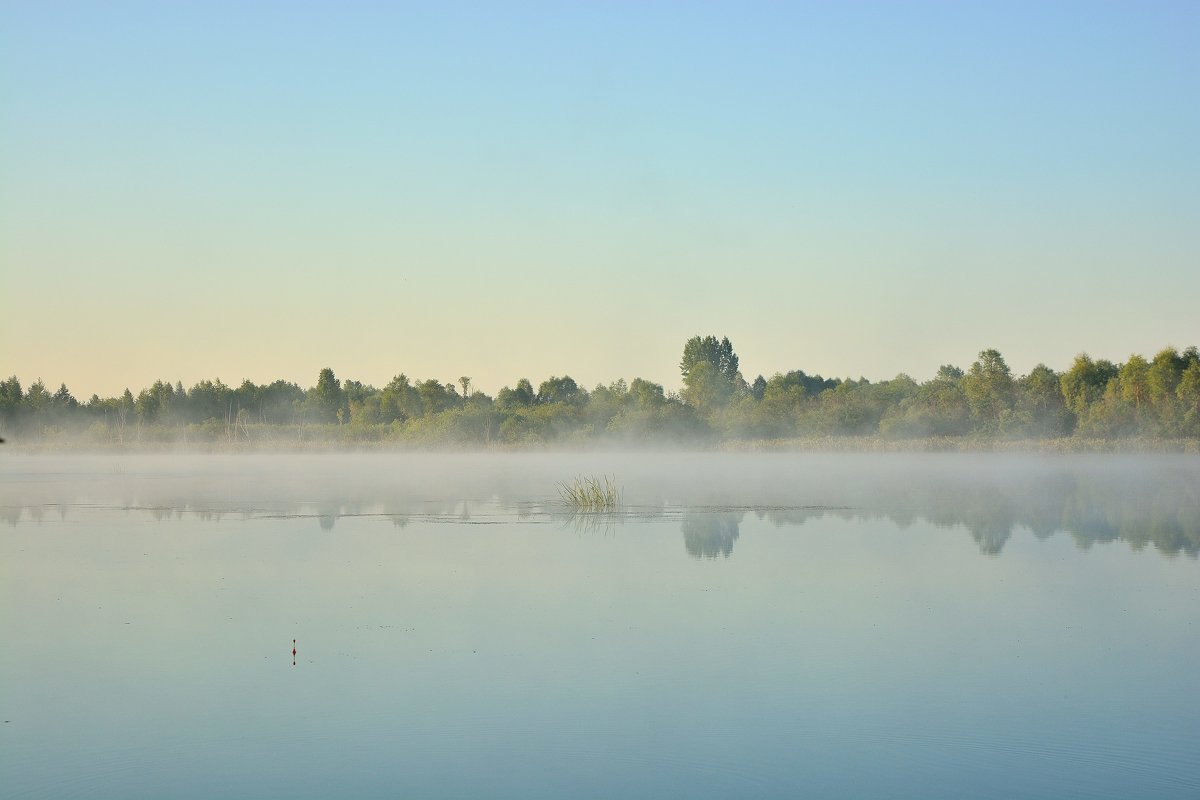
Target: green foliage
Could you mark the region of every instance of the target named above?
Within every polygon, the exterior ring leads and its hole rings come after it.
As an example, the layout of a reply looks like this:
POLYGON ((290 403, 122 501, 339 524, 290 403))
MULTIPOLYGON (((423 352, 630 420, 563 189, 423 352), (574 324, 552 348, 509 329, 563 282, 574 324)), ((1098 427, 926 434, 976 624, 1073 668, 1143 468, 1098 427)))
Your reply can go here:
POLYGON ((825 435, 854 436, 870 435, 879 432, 883 418, 891 403, 902 403, 914 393, 915 385, 908 376, 899 376, 893 381, 875 384, 865 379, 842 381, 834 388, 821 393, 812 419, 811 432, 825 435))
POLYGON ((12 412, 19 408, 24 398, 24 393, 20 382, 17 377, 14 375, 0 383, 0 414, 12 412))
POLYGON ((1017 395, 1014 426, 1021 434, 1034 438, 1052 438, 1069 434, 1073 420, 1066 406, 1060 387, 1060 376, 1047 366, 1039 363, 1031 372, 1017 381, 1017 395))
POLYGON ((1133 354, 1129 359, 1118 371, 1121 398, 1139 408, 1149 401, 1149 374, 1150 368, 1148 362, 1139 355, 1133 354))
POLYGON ((1008 366, 999 352, 993 349, 981 351, 978 359, 962 379, 962 387, 967 399, 971 414, 983 430, 989 433, 1000 433, 1008 423, 1014 400, 1014 381, 1008 366))
POLYGON ((496 405, 504 409, 512 409, 532 406, 536 399, 536 395, 529 380, 522 377, 517 383, 515 390, 506 386, 499 391, 496 398, 496 405))
POLYGON ((19 424, 24 411, 23 406, 24 394, 21 384, 15 375, 0 383, 0 431, 6 432, 16 428, 19 424))
POLYGON ((552 376, 539 386, 536 398, 536 402, 544 404, 549 403, 563 403, 575 405, 581 405, 587 401, 587 393, 579 387, 573 379, 568 376, 558 377, 552 376))
POLYGON ((704 360, 693 365, 684 380, 685 385, 683 395, 687 403, 703 412, 712 413, 729 402, 733 395, 733 385, 711 364, 704 360))
POLYGON ((955 382, 961 380, 964 376, 962 369, 953 365, 947 364, 939 367, 936 376, 937 380, 955 382))
POLYGON ((51 403, 50 396, 45 387, 43 382, 40 378, 32 384, 31 384, 25 395, 23 402, 24 406, 30 411, 36 414, 44 409, 49 408, 51 403))
POLYGON ((1173 348, 1167 348, 1157 353, 1147 369, 1146 381, 1158 435, 1166 436, 1176 435, 1183 421, 1183 410, 1178 401, 1177 391, 1183 375, 1189 365, 1189 356, 1180 354, 1173 348))
POLYGON ((1079 354, 1075 359, 1070 369, 1060 377, 1060 386, 1067 409, 1072 412, 1078 422, 1086 420, 1090 406, 1100 400, 1106 389, 1108 382, 1117 375, 1118 370, 1116 366, 1106 360, 1094 361, 1086 354, 1079 354))
POLYGON ((713 336, 700 337, 696 335, 685 343, 680 367, 684 385, 683 395, 684 401, 704 412, 710 413, 727 404, 739 390, 749 392, 738 370, 739 361, 728 338, 724 338, 719 341, 713 336))
POLYGON ((635 378, 629 386, 628 397, 632 398, 637 406, 643 408, 656 408, 667 402, 663 386, 640 378, 635 378))
POLYGON ((384 423, 402 422, 413 417, 420 416, 423 412, 422 400, 420 394, 410 383, 409 378, 402 373, 391 380, 380 394, 379 403, 379 422, 384 423))
POLYGON ((731 383, 738 372, 738 359, 728 338, 724 338, 719 341, 712 335, 703 337, 693 337, 685 343, 680 369, 685 381, 696 365, 703 363, 709 364, 716 372, 731 383))
POLYGON ((327 367, 320 371, 316 385, 311 391, 309 398, 309 407, 316 422, 340 422, 339 413, 343 408, 344 400, 341 383, 336 377, 332 369, 327 367))
POLYGON ((1181 405, 1181 416, 1180 435, 1192 437, 1200 437, 1200 359, 1192 350, 1188 365, 1182 373, 1175 393, 1181 405))
POLYGON ((966 396, 958 379, 949 377, 940 377, 918 387, 916 391, 885 412, 880 422, 880 433, 891 438, 916 438, 965 435, 971 431, 972 421, 966 396))
POLYGON ((460 407, 463 403, 454 383, 441 384, 436 379, 428 379, 417 384, 415 388, 420 401, 420 415, 425 416, 433 416, 447 410, 460 407))
POLYGON ((232 408, 233 398, 231 389, 218 378, 214 381, 203 380, 194 385, 188 392, 187 401, 190 418, 199 422, 223 420, 228 417, 232 408))
POLYGON ((575 446, 604 441, 633 447, 668 443, 710 444, 740 440, 817 440, 824 436, 903 440, 972 437, 993 442, 1000 438, 1097 440, 1200 437, 1200 351, 1165 348, 1149 361, 1136 353, 1120 366, 1080 354, 1063 375, 1040 363, 1026 375, 1015 378, 999 351, 983 350, 968 372, 943 364, 932 379, 921 383, 904 374, 887 381, 826 379, 797 369, 744 383, 730 341, 711 337, 689 339, 684 349, 684 386, 679 396, 644 378, 620 379, 587 392, 569 376, 550 376, 537 387, 524 377, 492 398, 473 388, 470 377, 447 383, 432 379, 414 381, 402 372, 381 389, 322 370, 309 390, 283 380, 259 386, 246 379, 234 389, 218 379, 199 381, 186 391, 181 383, 160 380, 137 392, 79 402, 63 383, 52 393, 40 379, 25 389, 15 375, 0 382, 0 431, 15 441, 78 441, 96 444, 214 443, 241 445, 388 443, 418 446, 486 447, 575 446))

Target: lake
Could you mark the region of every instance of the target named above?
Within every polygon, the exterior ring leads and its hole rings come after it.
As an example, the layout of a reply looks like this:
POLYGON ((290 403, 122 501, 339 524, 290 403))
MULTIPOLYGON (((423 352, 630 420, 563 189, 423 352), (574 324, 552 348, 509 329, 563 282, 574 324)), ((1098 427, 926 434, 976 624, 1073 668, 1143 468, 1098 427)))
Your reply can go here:
POLYGON ((1030 797, 1193 798, 1200 795, 1200 697, 1192 681, 1200 658, 1200 459, 1194 456, 647 454, 193 456, 171 455, 27 456, 0 457, 0 798, 416 797, 427 798, 1030 797), (624 502, 614 513, 573 513, 558 500, 556 484, 578 476, 614 475, 624 502))

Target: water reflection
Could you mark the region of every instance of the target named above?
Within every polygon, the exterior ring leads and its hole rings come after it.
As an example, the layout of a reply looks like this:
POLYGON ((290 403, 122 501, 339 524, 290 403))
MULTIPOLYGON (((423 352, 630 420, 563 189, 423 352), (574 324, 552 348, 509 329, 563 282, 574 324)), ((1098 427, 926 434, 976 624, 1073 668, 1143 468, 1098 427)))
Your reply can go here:
POLYGON ((1120 540, 1139 550, 1151 545, 1163 554, 1200 556, 1200 460, 1193 457, 1015 458, 1011 457, 753 456, 713 455, 687 457, 669 456, 631 458, 593 470, 562 458, 509 456, 467 459, 428 456, 291 459, 206 458, 133 460, 139 469, 115 469, 102 459, 8 459, 0 464, 0 520, 12 526, 88 512, 146 513, 155 519, 313 518, 322 531, 333 532, 341 517, 380 517, 402 530, 414 522, 462 524, 555 524, 582 534, 610 534, 621 524, 649 521, 678 521, 686 554, 701 559, 731 556, 747 512, 778 526, 797 526, 826 517, 847 520, 885 518, 904 529, 921 519, 936 526, 963 528, 984 555, 998 556, 1019 527, 1042 539, 1063 531, 1082 549, 1120 540), (618 513, 574 514, 554 498, 558 476, 591 472, 619 473, 625 488, 624 506, 618 513))
POLYGON ((697 558, 714 558, 721 556, 728 558, 739 535, 739 527, 745 512, 690 510, 683 514, 682 529, 685 549, 688 554, 697 558))
MULTIPOLYGON (((581 512, 565 511, 552 511, 550 517, 564 529, 572 532, 577 535, 590 537, 599 536, 604 537, 615 535, 617 528, 631 518, 625 513, 617 511, 581 512)), ((527 522, 533 521, 539 516, 538 512, 527 512, 521 520, 527 522)))

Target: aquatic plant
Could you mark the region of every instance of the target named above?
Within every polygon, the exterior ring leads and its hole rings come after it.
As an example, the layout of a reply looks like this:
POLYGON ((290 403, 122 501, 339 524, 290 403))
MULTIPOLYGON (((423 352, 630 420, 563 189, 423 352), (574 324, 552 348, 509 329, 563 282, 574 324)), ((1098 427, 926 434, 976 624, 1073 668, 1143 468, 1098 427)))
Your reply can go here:
POLYGON ((613 477, 607 476, 599 477, 578 476, 570 482, 559 482, 558 487, 559 495, 564 504, 577 511, 612 511, 620 506, 620 492, 613 477))

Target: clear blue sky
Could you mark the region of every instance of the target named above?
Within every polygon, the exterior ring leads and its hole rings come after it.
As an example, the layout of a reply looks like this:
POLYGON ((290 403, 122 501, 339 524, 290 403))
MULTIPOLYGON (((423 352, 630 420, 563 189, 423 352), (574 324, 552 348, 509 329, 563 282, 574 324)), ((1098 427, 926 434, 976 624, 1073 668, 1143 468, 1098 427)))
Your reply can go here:
POLYGON ((102 395, 164 379, 292 379, 311 386, 321 366, 380 386, 397 373, 451 380, 467 374, 489 393, 514 380, 568 372, 585 384, 641 376, 675 387, 683 340, 701 332, 731 337, 747 376, 797 368, 829 375, 928 377, 946 361, 966 367, 981 348, 997 347, 1019 373, 1042 361, 1061 369, 1081 350, 1112 359, 1200 342, 1200 4, 1192 2, 696 3, 54 3, 4 3, 0 19, 0 372, 102 395))

